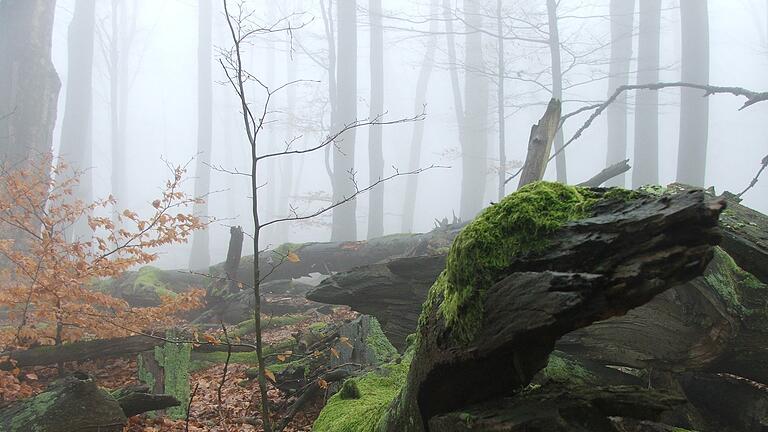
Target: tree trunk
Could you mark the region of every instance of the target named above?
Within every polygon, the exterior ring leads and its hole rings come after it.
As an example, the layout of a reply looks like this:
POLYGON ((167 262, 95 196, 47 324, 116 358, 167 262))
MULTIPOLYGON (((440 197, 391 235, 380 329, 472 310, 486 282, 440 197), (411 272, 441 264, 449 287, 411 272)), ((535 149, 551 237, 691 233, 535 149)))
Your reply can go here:
POLYGON ((227 279, 227 290, 230 294, 236 292, 240 289, 237 285, 237 271, 240 265, 244 236, 243 230, 240 226, 230 227, 230 238, 228 246, 227 258, 224 267, 224 272, 227 279))
MULTIPOLYGON (((658 171, 659 156, 658 147, 658 92, 650 90, 638 90, 636 98, 635 123, 634 158, 632 184, 634 188, 649 184, 658 184, 659 180, 658 171)), ((642 0, 639 7, 639 31, 637 84, 645 84, 659 82, 659 55, 661 0, 642 0)))
POLYGON ((497 20, 497 42, 498 46, 497 87, 498 132, 498 149, 499 155, 498 186, 498 193, 497 197, 499 201, 506 195, 505 191, 506 181, 506 168, 507 162, 506 157, 505 134, 505 73, 506 75, 504 44, 503 31, 502 0, 497 0, 496 16, 497 20))
POLYGON ((464 14, 467 25, 467 32, 465 46, 465 97, 466 109, 464 113, 465 133, 461 145, 462 180, 461 187, 460 216, 461 220, 471 220, 484 206, 484 194, 486 183, 488 135, 488 124, 489 86, 488 79, 484 72, 485 68, 483 52, 482 33, 474 30, 483 26, 482 12, 478 0, 469 0, 464 2, 464 14))
MULTIPOLYGON (((68 75, 59 156, 73 167, 82 171, 78 184, 73 187, 73 198, 87 204, 93 202, 92 147, 92 135, 93 64, 95 21, 95 0, 76 0, 73 18, 68 29, 68 75)), ((67 239, 76 239, 89 240, 91 233, 86 218, 80 218, 66 231, 67 239)))
MULTIPOLYGON (((611 47, 608 82, 608 97, 612 95, 618 87, 628 84, 630 63, 632 58, 632 46, 634 26, 635 1, 619 0, 610 0, 611 47)), ((607 152, 606 165, 610 166, 626 159, 627 151, 627 93, 623 93, 606 109, 607 127, 607 152)), ((625 187, 626 176, 622 174, 605 183, 609 186, 625 187)))
MULTIPOLYGON (((195 197, 202 197, 210 192, 210 170, 209 165, 211 160, 213 116, 212 111, 213 98, 212 91, 212 6, 211 2, 203 1, 198 4, 198 91, 197 158, 195 173, 195 197)), ((207 269, 210 263, 209 230, 198 230, 193 233, 190 263, 191 270, 207 269)), ((195 204, 194 213, 199 216, 208 217, 207 201, 195 204)))
POLYGON ((551 99, 544 114, 538 123, 532 126, 526 158, 520 177, 518 189, 526 185, 543 179, 549 157, 561 117, 561 104, 559 100, 555 99, 551 99))
MULTIPOLYGON (((382 15, 382 0, 369 0, 370 38, 370 59, 371 89, 369 118, 373 119, 384 114, 384 49, 382 15)), ((380 180, 383 176, 384 165, 382 149, 382 141, 383 127, 379 125, 369 126, 369 181, 371 185, 380 180)), ((368 239, 383 236, 384 227, 384 184, 373 189, 369 193, 368 239)))
MULTIPOLYGON (((702 97, 706 92, 689 88, 681 88, 680 120, 680 133, 678 154, 677 181, 682 183, 700 187, 705 186, 705 178, 709 115, 709 98, 702 97)), ((705 85, 709 84, 709 32, 707 0, 685 1, 680 3, 681 32, 682 38, 681 81, 705 85)))
POLYGON ((111 166, 111 180, 112 196, 118 201, 118 205, 113 206, 113 219, 118 226, 119 209, 128 205, 127 198, 127 168, 128 164, 127 151, 127 127, 129 86, 128 71, 128 56, 136 23, 135 9, 132 13, 129 9, 129 2, 124 1, 112 0, 111 29, 109 55, 111 146, 112 159, 111 166))
POLYGON ((51 153, 60 82, 51 59, 51 50, 54 15, 56 3, 52 0, 5 0, 0 3, 0 162, 15 163, 37 155, 51 153))
MULTIPOLYGON (((434 18, 430 20, 425 56, 421 64, 416 84, 414 103, 414 115, 421 113, 424 109, 429 82, 434 66, 434 61, 437 44, 436 34, 438 29, 438 21, 437 17, 439 5, 438 0, 431 0, 430 7, 430 16, 434 18)), ((405 234, 413 231, 419 175, 407 176, 406 183, 401 230, 405 234)), ((420 165, 425 121, 413 122, 408 169, 410 171, 416 170, 420 165)))
MULTIPOLYGON (((356 0, 350 0, 338 2, 337 6, 338 38, 338 55, 340 60, 337 65, 338 115, 337 123, 333 127, 336 132, 357 119, 357 47, 356 0)), ((344 133, 335 144, 338 148, 333 151, 333 202, 338 202, 355 194, 355 184, 350 178, 354 169, 355 145, 356 130, 352 129, 344 133)), ((349 240, 355 240, 357 236, 356 201, 352 201, 336 207, 332 211, 332 241, 349 240)))
MULTIPOLYGON (((562 72, 560 48, 560 42, 557 11, 558 3, 556 0, 547 0, 548 23, 549 33, 548 45, 550 50, 552 83, 552 98, 562 101, 562 72)), ((558 152, 555 158, 556 166, 556 178, 559 183, 567 184, 567 172, 565 152, 560 150, 564 144, 562 128, 559 128, 555 136, 554 145, 554 150, 558 152)))

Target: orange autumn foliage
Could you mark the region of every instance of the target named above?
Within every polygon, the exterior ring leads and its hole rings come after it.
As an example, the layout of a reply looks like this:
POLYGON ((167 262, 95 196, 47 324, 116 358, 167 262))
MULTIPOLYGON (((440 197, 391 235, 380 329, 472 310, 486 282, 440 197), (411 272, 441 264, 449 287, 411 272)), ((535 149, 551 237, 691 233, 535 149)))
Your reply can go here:
POLYGON ((192 213, 192 206, 200 200, 186 195, 181 189, 186 166, 170 167, 171 175, 160 197, 147 206, 147 217, 126 209, 114 220, 102 215, 118 204, 112 197, 87 204, 74 198, 80 172, 70 170, 63 162, 54 162, 51 157, 43 157, 12 167, 0 167, 0 317, 0 346, 4 349, 28 347, 39 344, 57 344, 84 339, 122 336, 132 332, 163 328, 178 321, 177 314, 201 306, 202 290, 195 290, 164 300, 158 307, 132 308, 125 301, 95 289, 96 282, 104 278, 113 278, 138 265, 148 264, 157 258, 156 247, 186 242, 194 231, 203 228, 208 224, 192 213), (89 235, 72 239, 71 228, 79 221, 88 221, 89 235))

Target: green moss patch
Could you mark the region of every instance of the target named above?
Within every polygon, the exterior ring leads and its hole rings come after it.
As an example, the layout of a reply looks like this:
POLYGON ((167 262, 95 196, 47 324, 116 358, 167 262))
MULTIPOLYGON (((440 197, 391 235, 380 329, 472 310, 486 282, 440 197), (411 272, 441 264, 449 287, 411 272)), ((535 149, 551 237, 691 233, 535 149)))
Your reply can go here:
POLYGON ((556 351, 551 354, 547 365, 540 373, 541 377, 545 379, 562 383, 570 383, 580 385, 586 385, 594 382, 595 378, 591 373, 580 364, 563 356, 563 354, 556 351))
MULTIPOLYGON (((303 320, 304 317, 297 315, 281 315, 283 316, 262 317, 261 321, 262 329, 268 329, 279 328, 295 324, 303 320)), ((238 324, 235 330, 231 332, 231 337, 241 337, 255 332, 255 319, 249 319, 238 324)))
POLYGON ((389 341, 383 332, 379 323, 375 318, 371 317, 368 332, 366 338, 366 344, 376 356, 377 363, 383 363, 391 361, 397 357, 398 353, 396 349, 389 341))
MULTIPOLYGON (((216 352, 193 352, 191 357, 192 359, 190 370, 194 371, 203 369, 218 364, 222 364, 226 362, 227 354, 226 350, 216 352)), ((287 338, 274 344, 264 346, 264 355, 267 356, 280 352, 293 349, 297 341, 293 338, 287 338)), ((258 362, 255 351, 248 352, 233 352, 230 357, 229 364, 242 364, 256 366, 258 362)))
POLYGON ((719 247, 714 248, 715 257, 712 262, 714 266, 704 275, 705 280, 717 293, 726 304, 731 311, 742 316, 755 312, 750 305, 745 305, 743 297, 751 292, 744 292, 765 289, 767 286, 750 273, 743 270, 736 264, 732 257, 719 247))
POLYGON ((144 266, 138 270, 136 277, 133 283, 133 289, 135 293, 148 292, 155 292, 159 297, 166 296, 175 297, 177 294, 169 289, 165 283, 161 280, 161 276, 162 270, 151 266, 144 266))
POLYGON ((509 266, 512 258, 521 254, 532 253, 545 249, 548 243, 546 237, 568 222, 587 217, 597 198, 595 194, 587 189, 546 182, 537 182, 526 186, 506 197, 498 203, 483 210, 454 240, 447 258, 446 269, 433 286, 426 305, 431 306, 441 292, 444 300, 439 306, 447 325, 458 340, 468 342, 472 339, 480 324, 483 312, 482 303, 485 290, 498 280, 509 266))
POLYGON ((345 382, 345 386, 357 386, 359 398, 343 398, 340 392, 331 397, 313 425, 313 432, 374 432, 378 422, 386 412, 390 404, 398 394, 401 388, 405 384, 410 364, 410 359, 404 359, 402 363, 385 365, 377 370, 351 380, 354 384, 345 382))

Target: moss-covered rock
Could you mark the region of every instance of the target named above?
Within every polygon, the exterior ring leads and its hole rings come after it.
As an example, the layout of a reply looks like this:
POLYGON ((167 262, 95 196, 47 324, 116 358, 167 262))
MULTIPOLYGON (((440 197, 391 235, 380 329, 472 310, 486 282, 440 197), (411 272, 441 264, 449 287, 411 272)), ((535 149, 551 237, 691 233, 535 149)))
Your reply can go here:
POLYGON ((405 383, 410 362, 410 358, 406 358, 400 363, 394 363, 386 365, 361 377, 352 379, 345 382, 344 387, 356 386, 359 394, 359 398, 346 398, 340 392, 331 397, 315 422, 312 431, 317 432, 374 432, 379 421, 385 414, 389 406, 405 383))

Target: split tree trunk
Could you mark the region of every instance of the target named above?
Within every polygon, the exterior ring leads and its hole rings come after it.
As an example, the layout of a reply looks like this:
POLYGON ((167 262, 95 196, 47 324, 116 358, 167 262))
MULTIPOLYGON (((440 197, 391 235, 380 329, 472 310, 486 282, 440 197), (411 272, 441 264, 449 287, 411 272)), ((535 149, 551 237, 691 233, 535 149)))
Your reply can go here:
POLYGON ((541 180, 543 178, 551 151, 553 142, 557 133, 561 115, 561 102, 553 98, 549 103, 546 111, 538 123, 532 126, 528 144, 528 148, 526 158, 519 181, 518 189, 530 183, 541 180))

